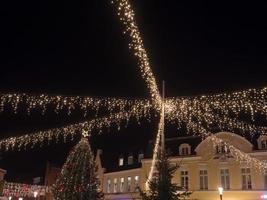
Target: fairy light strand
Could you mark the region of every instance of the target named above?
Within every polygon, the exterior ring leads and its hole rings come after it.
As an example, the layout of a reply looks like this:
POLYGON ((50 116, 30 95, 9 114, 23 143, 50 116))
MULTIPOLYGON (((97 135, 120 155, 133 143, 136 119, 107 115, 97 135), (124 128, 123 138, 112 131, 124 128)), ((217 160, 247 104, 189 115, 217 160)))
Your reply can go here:
POLYGON ((101 134, 103 129, 105 128, 109 129, 113 126, 119 130, 123 124, 127 128, 129 120, 134 119, 139 122, 141 118, 150 119, 151 110, 149 106, 145 108, 141 107, 137 107, 131 111, 114 113, 108 116, 94 119, 83 122, 70 125, 59 128, 51 129, 45 131, 41 131, 33 133, 25 133, 20 136, 7 138, 0 141, 0 148, 6 151, 18 149, 18 150, 25 149, 31 147, 31 148, 38 144, 41 146, 46 143, 50 144, 49 143, 53 141, 58 142, 62 139, 65 143, 67 139, 73 140, 76 135, 78 134, 82 135, 85 130, 90 134, 94 131, 98 131, 98 134, 101 134))
POLYGON ((216 147, 222 144, 225 146, 226 150, 229 150, 230 155, 233 156, 234 159, 241 164, 245 164, 250 167, 260 172, 265 172, 267 169, 267 164, 264 162, 258 159, 253 157, 246 153, 240 150, 233 145, 232 146, 231 141, 227 141, 224 139, 222 139, 211 133, 199 123, 196 123, 192 121, 187 121, 187 128, 194 132, 196 132, 200 133, 204 140, 205 139, 206 139, 212 143, 213 147, 213 149, 216 149, 216 147))
POLYGON ((149 190, 149 183, 151 180, 153 176, 155 170, 155 166, 157 161, 157 158, 160 147, 160 141, 164 125, 164 114, 165 113, 161 112, 160 121, 158 127, 158 128, 155 144, 153 151, 153 154, 152 161, 150 169, 148 178, 147 179, 145 184, 146 190, 149 190))
POLYGON ((79 110, 83 112, 84 116, 86 116, 88 111, 92 110, 97 113, 99 109, 103 108, 110 112, 116 112, 125 111, 132 108, 136 105, 146 105, 152 103, 148 100, 144 99, 144 100, 133 99, 111 98, 98 98, 78 96, 47 95, 45 94, 36 95, 32 95, 24 93, 12 93, 8 94, 0 94, 0 113, 4 111, 7 106, 11 106, 14 113, 18 113, 19 107, 26 107, 28 115, 35 110, 40 110, 43 115, 47 112, 47 109, 53 109, 54 112, 59 113, 60 111, 67 110, 69 116, 75 110, 79 110))
POLYGON ((129 44, 129 48, 133 50, 134 54, 137 58, 138 59, 138 63, 142 76, 146 83, 151 95, 153 102, 158 106, 156 107, 160 108, 161 101, 161 97, 157 86, 156 80, 151 69, 149 59, 142 40, 140 32, 135 19, 135 15, 129 0, 114 0, 110 2, 116 5, 117 10, 119 18, 123 25, 125 29, 124 30, 124 34, 128 34, 130 38, 129 44))

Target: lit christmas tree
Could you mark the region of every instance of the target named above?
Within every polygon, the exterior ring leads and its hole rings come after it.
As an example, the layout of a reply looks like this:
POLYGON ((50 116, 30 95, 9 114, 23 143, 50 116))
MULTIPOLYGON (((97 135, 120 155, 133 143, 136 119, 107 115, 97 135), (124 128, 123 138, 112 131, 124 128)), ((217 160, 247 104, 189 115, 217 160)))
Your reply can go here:
POLYGON ((60 175, 52 189, 53 194, 55 200, 102 200, 104 197, 103 193, 100 190, 100 185, 99 181, 97 177, 97 167, 89 144, 88 139, 83 137, 80 142, 76 145, 69 155, 66 162, 63 167, 60 175))
POLYGON ((169 160, 165 153, 158 153, 158 159, 156 165, 156 172, 153 177, 151 181, 149 181, 149 191, 145 192, 144 192, 140 190, 140 195, 142 199, 143 200, 177 200, 184 199, 190 195, 190 192, 179 186, 175 183, 172 183, 172 179, 174 175, 174 174, 179 167, 180 166, 174 165, 172 165, 169 160))

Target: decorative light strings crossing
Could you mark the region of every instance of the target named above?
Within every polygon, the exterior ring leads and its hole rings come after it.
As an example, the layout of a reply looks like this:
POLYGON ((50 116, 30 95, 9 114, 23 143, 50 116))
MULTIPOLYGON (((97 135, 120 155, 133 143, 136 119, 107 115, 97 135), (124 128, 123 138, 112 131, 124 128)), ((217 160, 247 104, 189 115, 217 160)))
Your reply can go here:
MULTIPOLYGON (((98 111, 101 108, 105 108, 110 115, 106 117, 98 118, 60 128, 37 132, 32 134, 28 133, 17 137, 13 137, 0 141, 0 147, 6 149, 24 148, 37 144, 41 144, 54 140, 58 141, 62 137, 64 141, 68 137, 73 138, 77 133, 81 134, 82 130, 86 129, 90 133, 95 130, 101 131, 104 127, 109 128, 114 124, 119 128, 125 122, 127 123, 130 119, 134 118, 138 120, 141 117, 149 118, 151 110, 156 110, 159 114, 163 105, 165 108, 165 115, 160 114, 160 122, 156 141, 151 169, 154 169, 156 157, 156 153, 159 149, 160 133, 163 129, 164 124, 162 121, 166 116, 167 122, 174 123, 180 126, 185 123, 189 132, 198 133, 204 137, 211 136, 206 134, 216 126, 223 130, 227 129, 233 131, 237 129, 250 134, 266 134, 266 127, 256 125, 240 120, 241 115, 249 116, 253 123, 257 114, 267 118, 267 88, 243 90, 239 92, 226 93, 214 95, 206 95, 195 97, 177 97, 169 98, 163 101, 157 86, 155 77, 150 66, 149 59, 143 43, 139 29, 135 20, 134 12, 128 0, 112 0, 117 8, 118 14, 125 28, 124 33, 130 36, 129 47, 137 58, 139 67, 143 78, 146 83, 150 93, 152 101, 148 100, 132 100, 112 98, 97 98, 74 96, 42 95, 14 94, 0 94, 0 112, 4 111, 7 105, 11 106, 15 113, 18 111, 18 107, 23 104, 25 105, 29 114, 34 110, 40 109, 43 114, 52 105, 56 113, 66 109, 70 115, 73 110, 80 109, 86 115, 88 110, 98 111)), ((263 168, 265 165, 232 146, 229 146, 230 151, 236 159, 241 160, 245 159, 258 168, 263 168)), ((214 138, 215 143, 222 142, 214 138)))

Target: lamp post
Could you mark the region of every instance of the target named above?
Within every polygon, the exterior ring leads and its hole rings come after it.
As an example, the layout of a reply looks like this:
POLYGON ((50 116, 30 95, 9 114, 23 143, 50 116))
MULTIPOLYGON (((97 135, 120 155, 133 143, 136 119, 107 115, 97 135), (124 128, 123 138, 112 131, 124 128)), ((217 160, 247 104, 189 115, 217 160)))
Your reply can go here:
POLYGON ((34 198, 37 199, 38 193, 37 191, 34 191, 34 198))
POLYGON ((223 191, 223 187, 218 187, 219 194, 220 196, 220 200, 222 200, 223 191))

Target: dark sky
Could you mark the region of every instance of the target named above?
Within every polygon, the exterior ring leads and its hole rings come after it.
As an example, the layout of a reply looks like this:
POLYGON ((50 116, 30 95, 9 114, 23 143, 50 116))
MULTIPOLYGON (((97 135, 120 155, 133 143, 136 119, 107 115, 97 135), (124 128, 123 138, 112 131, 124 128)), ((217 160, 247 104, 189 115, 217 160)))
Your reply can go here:
MULTIPOLYGON (((128 49, 128 39, 122 35, 122 27, 109 0, 45 1, 32 0, 24 1, 15 0, 13 1, 1 1, 0 6, 1 19, 0 48, 0 64, 1 68, 0 83, 0 91, 5 92, 51 93, 56 94, 88 95, 93 96, 148 97, 148 92, 139 72, 136 60, 128 49)), ((151 60, 151 64, 159 85, 162 80, 166 81, 166 91, 168 96, 190 95, 235 90, 266 85, 267 61, 267 48, 266 5, 258 3, 215 1, 138 0, 132 1, 136 14, 138 24, 148 53, 151 60)), ((19 174, 33 172, 37 175, 42 173, 46 160, 63 161, 73 143, 65 145, 53 146, 22 153, 3 153, 1 165, 8 170, 8 179, 18 180, 19 174)), ((0 115, 0 130, 2 136, 55 127, 68 123, 82 120, 79 114, 68 118, 64 114, 56 116, 51 113, 45 117, 40 116, 36 113, 31 117, 21 114, 15 115, 7 112, 0 115)), ((145 134, 154 130, 157 124, 145 124, 145 128, 134 126, 113 137, 117 147, 125 138, 136 138, 128 140, 139 142, 145 134)), ((96 139, 95 146, 109 146, 110 136, 105 136, 96 139)))

